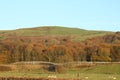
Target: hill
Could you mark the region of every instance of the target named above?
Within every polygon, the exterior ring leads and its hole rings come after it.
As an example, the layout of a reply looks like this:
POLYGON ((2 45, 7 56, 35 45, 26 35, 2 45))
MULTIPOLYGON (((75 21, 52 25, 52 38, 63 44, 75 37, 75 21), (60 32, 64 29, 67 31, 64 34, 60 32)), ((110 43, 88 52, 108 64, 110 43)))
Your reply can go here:
POLYGON ((43 26, 45 27, 40 27, 30 28, 26 28, 14 30, 2 31, 0 31, 0 36, 4 37, 7 36, 5 37, 9 36, 8 37, 13 35, 14 37, 14 35, 21 36, 68 36, 73 37, 71 38, 75 41, 82 41, 86 39, 87 38, 89 38, 97 36, 102 36, 106 34, 112 33, 113 32, 105 31, 99 31, 87 30, 76 28, 71 28, 56 26, 43 26))
POLYGON ((39 27, 35 28, 30 28, 13 30, 5 31, 1 31, 0 34, 0 63, 9 63, 23 61, 44 61, 61 63, 65 62, 80 61, 103 61, 107 62, 108 61, 120 61, 120 32, 112 33, 113 32, 101 31, 92 31, 74 28, 58 27, 39 27))

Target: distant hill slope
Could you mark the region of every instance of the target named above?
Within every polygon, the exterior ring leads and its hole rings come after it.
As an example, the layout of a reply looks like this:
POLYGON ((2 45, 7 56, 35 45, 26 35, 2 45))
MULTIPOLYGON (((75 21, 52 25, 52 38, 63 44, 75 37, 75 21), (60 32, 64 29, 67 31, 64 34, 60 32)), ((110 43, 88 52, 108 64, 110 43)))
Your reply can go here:
POLYGON ((2 36, 2 38, 12 35, 27 36, 59 36, 57 35, 62 36, 71 36, 72 37, 74 41, 81 41, 87 39, 85 38, 89 38, 97 36, 100 36, 111 33, 113 32, 105 31, 99 31, 87 30, 76 28, 71 28, 56 26, 43 26, 45 27, 40 27, 30 28, 26 28, 14 30, 2 31, 0 31, 0 37, 1 35, 0 39, 2 36))

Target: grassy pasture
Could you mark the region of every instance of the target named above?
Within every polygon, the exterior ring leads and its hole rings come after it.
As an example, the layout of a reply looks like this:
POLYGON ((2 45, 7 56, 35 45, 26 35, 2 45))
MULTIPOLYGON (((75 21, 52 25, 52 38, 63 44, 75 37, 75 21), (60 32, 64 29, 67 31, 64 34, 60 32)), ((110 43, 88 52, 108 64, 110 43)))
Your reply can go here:
POLYGON ((76 79, 89 80, 112 80, 117 79, 115 80, 120 80, 120 64, 111 64, 95 65, 89 65, 91 66, 85 65, 77 65, 70 67, 67 66, 66 69, 66 71, 61 73, 55 72, 51 72, 45 69, 44 67, 46 67, 46 65, 15 65, 11 64, 13 65, 0 65, 3 66, 8 66, 12 69, 9 71, 10 70, 6 71, 1 71, 0 73, 0 77, 29 77, 36 78, 43 77, 47 78, 48 76, 53 75, 57 76, 57 78, 67 78, 68 80, 71 79, 78 78, 76 79))

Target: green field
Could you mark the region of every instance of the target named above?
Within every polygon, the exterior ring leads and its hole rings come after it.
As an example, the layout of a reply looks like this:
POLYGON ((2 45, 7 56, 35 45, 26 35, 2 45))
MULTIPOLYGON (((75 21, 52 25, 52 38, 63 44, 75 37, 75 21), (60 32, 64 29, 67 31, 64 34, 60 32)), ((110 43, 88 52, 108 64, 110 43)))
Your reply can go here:
MULTIPOLYGON (((72 79, 76 78, 84 80, 112 80, 117 79, 115 80, 120 80, 120 64, 106 64, 102 65, 97 65, 86 67, 74 67, 70 68, 70 67, 66 69, 66 71, 61 73, 53 72, 51 72, 41 69, 41 65, 17 65, 17 69, 10 71, 1 71, 0 73, 0 77, 33 77, 37 78, 42 77, 46 77, 46 78, 51 75, 54 75, 58 77, 56 78, 67 78, 68 80, 72 78, 74 78, 72 79), (32 70, 28 70, 29 67, 32 70)), ((15 68, 14 66, 16 65, 9 65, 14 68, 15 68)))

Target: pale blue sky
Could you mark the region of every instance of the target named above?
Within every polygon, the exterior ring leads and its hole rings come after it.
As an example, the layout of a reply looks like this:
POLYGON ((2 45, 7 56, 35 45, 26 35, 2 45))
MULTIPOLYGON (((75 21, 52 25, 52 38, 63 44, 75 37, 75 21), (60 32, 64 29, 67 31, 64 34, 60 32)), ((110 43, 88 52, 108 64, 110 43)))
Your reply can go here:
POLYGON ((0 30, 11 29, 15 29, 27 27, 31 27, 46 26, 61 26, 74 27, 86 29, 99 30, 105 30, 120 31, 120 0, 0 0, 0 30))

